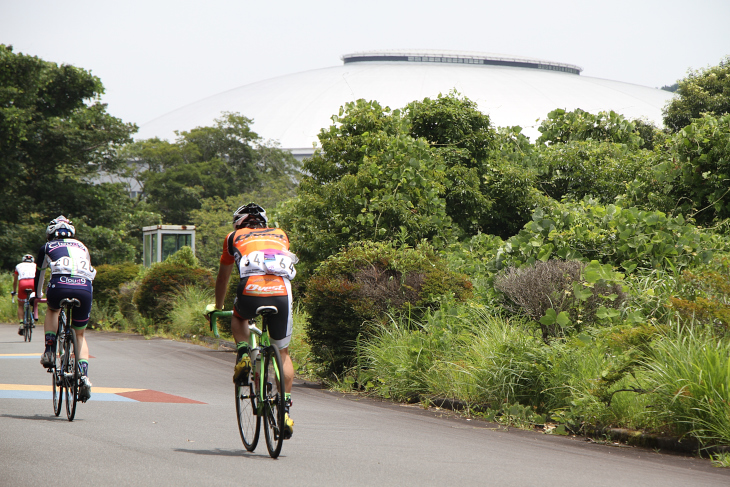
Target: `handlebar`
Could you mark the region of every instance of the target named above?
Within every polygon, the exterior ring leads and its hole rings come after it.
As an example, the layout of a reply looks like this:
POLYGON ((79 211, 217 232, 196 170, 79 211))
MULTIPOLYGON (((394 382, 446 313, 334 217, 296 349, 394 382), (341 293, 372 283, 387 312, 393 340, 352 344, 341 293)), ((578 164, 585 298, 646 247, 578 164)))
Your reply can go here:
POLYGON ((234 313, 231 311, 224 311, 214 311, 210 313, 203 315, 208 318, 210 325, 210 330, 213 331, 215 338, 219 338, 218 330, 216 324, 216 319, 219 317, 223 317, 230 316, 234 313))
MULTIPOLYGON (((216 323, 217 318, 222 317, 232 316, 233 312, 231 311, 227 311, 217 310, 203 315, 209 320, 210 326, 211 331, 213 331, 215 337, 219 339, 219 335, 216 323)), ((253 318, 249 322, 249 328, 251 332, 258 336, 262 336, 262 331, 257 327, 256 327, 253 318)))

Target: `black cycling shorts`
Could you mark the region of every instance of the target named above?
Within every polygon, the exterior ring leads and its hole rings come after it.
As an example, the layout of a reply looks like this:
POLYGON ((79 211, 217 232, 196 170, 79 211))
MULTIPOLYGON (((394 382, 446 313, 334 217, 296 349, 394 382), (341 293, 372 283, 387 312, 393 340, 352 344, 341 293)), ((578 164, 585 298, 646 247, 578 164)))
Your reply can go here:
POLYGON ((292 299, 291 288, 289 280, 278 276, 268 275, 264 276, 248 276, 241 279, 239 283, 234 301, 234 312, 239 318, 250 319, 255 317, 257 308, 261 306, 277 306, 278 314, 269 315, 267 319, 268 332, 272 342, 282 349, 288 347, 291 337, 293 321, 292 299))
POLYGON ((65 298, 71 299, 75 298, 79 300, 81 306, 73 308, 71 324, 73 328, 81 329, 87 326, 90 315, 93 293, 92 283, 89 279, 81 278, 74 278, 64 275, 59 276, 52 276, 46 292, 47 304, 50 309, 61 309, 60 301, 65 298))

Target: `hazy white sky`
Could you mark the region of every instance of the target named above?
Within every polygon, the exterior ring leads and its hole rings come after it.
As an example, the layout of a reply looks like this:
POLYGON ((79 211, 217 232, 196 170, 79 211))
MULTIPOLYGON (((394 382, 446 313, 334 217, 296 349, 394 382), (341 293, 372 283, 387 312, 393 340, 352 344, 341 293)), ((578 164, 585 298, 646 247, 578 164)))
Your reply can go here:
POLYGON ((106 92, 103 98, 110 114, 140 125, 166 113, 206 97, 250 83, 290 73, 340 65, 341 54, 376 49, 444 49, 518 55, 583 66, 583 75, 657 87, 671 84, 691 70, 718 64, 725 55, 730 55, 730 0, 550 0, 411 0, 371 0, 367 2, 348 2, 344 0, 300 1, 190 0, 0 0, 0 43, 13 45, 15 51, 37 56, 45 60, 83 67, 102 79, 106 92))

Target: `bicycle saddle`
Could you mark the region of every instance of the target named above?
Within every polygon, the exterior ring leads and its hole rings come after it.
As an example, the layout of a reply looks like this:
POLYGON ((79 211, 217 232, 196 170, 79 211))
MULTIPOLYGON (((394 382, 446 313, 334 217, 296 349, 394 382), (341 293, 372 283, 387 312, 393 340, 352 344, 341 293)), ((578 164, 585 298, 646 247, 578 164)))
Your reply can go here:
POLYGON ((257 308, 256 313, 257 315, 261 315, 276 314, 278 313, 278 308, 275 306, 261 306, 257 308))

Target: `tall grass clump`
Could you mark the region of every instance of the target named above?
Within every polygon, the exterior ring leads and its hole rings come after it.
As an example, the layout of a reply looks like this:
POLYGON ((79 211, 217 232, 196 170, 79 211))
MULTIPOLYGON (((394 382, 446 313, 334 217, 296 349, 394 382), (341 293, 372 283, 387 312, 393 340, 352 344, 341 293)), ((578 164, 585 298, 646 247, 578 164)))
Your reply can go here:
POLYGON ((170 301, 170 311, 168 312, 167 319, 161 326, 163 330, 176 336, 193 335, 207 335, 211 334, 208 322, 204 315, 206 305, 215 301, 214 289, 209 287, 202 287, 187 285, 179 289, 168 298, 170 301))
POLYGON ((647 370, 647 380, 652 387, 658 414, 671 417, 677 424, 677 432, 695 437, 704 445, 730 444, 730 339, 716 337, 709 326, 702 327, 692 323, 677 322, 666 336, 654 342, 650 355, 644 364, 647 370))
POLYGON ((315 380, 322 375, 314 358, 307 336, 305 328, 308 321, 309 317, 302 307, 295 304, 293 311, 293 325, 292 336, 289 348, 289 352, 291 356, 296 375, 304 378, 315 380))
POLYGON ((542 376, 547 369, 545 347, 541 340, 529 331, 519 319, 509 319, 475 308, 467 310, 469 333, 460 335, 458 346, 439 356, 428 376, 429 388, 432 395, 463 401, 470 405, 487 405, 495 407, 503 403, 510 404, 517 402, 532 403, 533 396, 538 396, 542 388, 542 376))
POLYGON ((12 291, 13 281, 13 274, 9 272, 4 272, 0 274, 0 321, 4 323, 15 323, 18 321, 17 312, 17 302, 13 304, 10 292, 12 291))
POLYGON ((444 304, 440 310, 425 311, 420 322, 405 314, 389 315, 389 321, 372 323, 371 334, 359 336, 356 345, 356 362, 354 378, 361 388, 383 397, 409 401, 418 401, 422 396, 432 394, 428 376, 434 373, 432 369, 436 361, 450 356, 451 351, 460 349, 469 333, 467 322, 464 318, 465 309, 464 305, 444 304))

